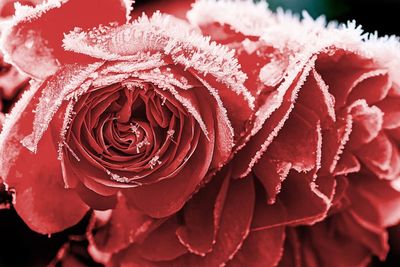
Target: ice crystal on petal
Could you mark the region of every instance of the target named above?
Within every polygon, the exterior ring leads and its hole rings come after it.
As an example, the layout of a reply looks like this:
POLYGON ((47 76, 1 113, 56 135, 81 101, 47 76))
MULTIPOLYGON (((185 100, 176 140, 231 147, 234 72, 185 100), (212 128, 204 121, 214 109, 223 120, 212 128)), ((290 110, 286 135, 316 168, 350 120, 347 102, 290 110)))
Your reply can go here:
POLYGON ((14 160, 17 158, 22 146, 14 144, 23 138, 20 133, 20 127, 17 123, 23 112, 29 104, 39 87, 38 83, 32 80, 30 89, 24 92, 19 101, 15 105, 10 114, 7 114, 6 118, 4 122, 2 131, 0 135, 0 176, 4 177, 8 176, 9 167, 12 166, 14 160))
POLYGON ((198 33, 184 22, 169 16, 156 13, 149 19, 145 14, 134 22, 112 29, 108 29, 102 34, 96 30, 90 32, 74 31, 66 35, 64 39, 64 49, 85 54, 106 60, 123 60, 130 61, 131 57, 139 53, 148 52, 149 56, 154 53, 162 52, 163 56, 169 56, 177 64, 183 65, 187 69, 192 68, 204 75, 208 74, 214 76, 218 81, 227 85, 232 90, 238 94, 243 96, 248 103, 249 107, 253 108, 255 99, 243 84, 247 77, 240 69, 240 65, 234 55, 234 51, 216 43, 198 33))
POLYGON ((55 113, 67 94, 69 94, 78 88, 94 71, 100 67, 103 63, 95 63, 85 67, 72 65, 68 67, 61 73, 50 79, 43 84, 45 87, 36 109, 34 122, 33 133, 21 140, 24 146, 33 152, 36 152, 37 145, 48 126, 55 113))
POLYGON ((126 12, 126 19, 128 23, 131 19, 131 14, 134 8, 135 0, 122 0, 125 6, 126 12))
MULTIPOLYGON (((294 107, 299 92, 303 86, 313 67, 315 63, 316 57, 314 56, 311 60, 304 65, 300 63, 300 67, 301 74, 299 80, 297 81, 294 89, 290 96, 290 106, 276 127, 269 134, 265 140, 260 146, 260 149, 254 154, 256 155, 251 155, 251 159, 249 165, 247 169, 244 173, 240 174, 240 177, 244 177, 250 173, 257 162, 259 161, 274 139, 278 134, 283 127, 294 107)), ((298 74, 299 73, 294 72, 290 73, 295 77, 290 78, 283 83, 277 91, 278 93, 271 95, 271 100, 265 102, 260 108, 257 112, 258 113, 256 118, 255 125, 252 130, 251 134, 254 135, 262 128, 264 124, 274 111, 281 105, 284 96, 293 81, 298 74)))
POLYGON ((376 33, 374 34, 364 35, 364 41, 363 46, 365 50, 369 51, 372 55, 375 61, 381 66, 388 69, 389 74, 394 83, 397 88, 400 88, 400 75, 398 75, 398 71, 400 68, 400 41, 399 37, 394 36, 390 36, 378 37, 376 33))
POLYGON ((216 101, 220 111, 218 115, 222 117, 221 119, 224 123, 224 125, 219 125, 220 128, 225 128, 227 133, 228 133, 227 138, 223 141, 225 141, 225 146, 229 151, 233 148, 234 144, 234 129, 233 129, 231 121, 229 120, 228 113, 226 109, 223 104, 223 102, 218 94, 217 90, 214 88, 204 80, 199 77, 197 77, 208 90, 213 97, 214 97, 216 101))
POLYGON ((252 0, 247 0, 243 1, 237 0, 220 1, 212 0, 201 0, 194 3, 191 10, 187 14, 187 18, 192 24, 201 26, 217 22, 222 25, 226 24, 231 26, 235 30, 249 36, 260 36, 266 27, 267 27, 274 23, 274 14, 268 9, 268 5, 264 0, 256 3, 252 0))
POLYGON ((149 165, 150 169, 154 169, 155 166, 160 164, 162 163, 159 159, 161 158, 157 155, 155 156, 149 161, 149 165))
POLYGON ((330 172, 333 172, 336 167, 341 155, 342 155, 344 149, 346 145, 350 138, 350 135, 352 131, 353 127, 353 120, 351 115, 347 115, 349 116, 346 116, 346 123, 344 133, 340 141, 340 145, 338 150, 330 167, 330 172))
POLYGON ((60 132, 60 140, 58 148, 58 160, 63 160, 63 146, 64 146, 66 142, 66 138, 65 137, 67 133, 69 127, 76 113, 73 110, 74 105, 74 101, 70 101, 68 104, 68 105, 65 112, 64 119, 61 131, 60 132))

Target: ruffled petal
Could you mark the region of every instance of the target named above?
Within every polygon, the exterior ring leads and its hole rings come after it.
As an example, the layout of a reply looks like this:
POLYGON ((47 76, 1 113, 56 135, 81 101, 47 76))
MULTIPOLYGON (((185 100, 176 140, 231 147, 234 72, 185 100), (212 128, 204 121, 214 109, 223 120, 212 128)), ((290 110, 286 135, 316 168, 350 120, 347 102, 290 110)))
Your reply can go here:
POLYGON ((383 131, 378 136, 369 143, 363 146, 355 152, 362 162, 374 173, 379 177, 383 179, 392 179, 397 178, 400 171, 400 158, 398 146, 391 141, 383 131))

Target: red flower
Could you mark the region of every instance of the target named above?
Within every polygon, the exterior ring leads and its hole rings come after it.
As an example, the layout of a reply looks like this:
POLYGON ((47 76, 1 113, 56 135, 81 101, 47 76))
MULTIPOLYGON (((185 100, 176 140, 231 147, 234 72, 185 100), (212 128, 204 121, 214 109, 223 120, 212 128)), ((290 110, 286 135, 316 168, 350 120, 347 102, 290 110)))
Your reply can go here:
POLYGON ((11 114, 0 137, 1 174, 9 186, 16 189, 16 211, 33 230, 43 233, 52 233, 73 225, 91 208, 96 210, 119 209, 121 197, 131 209, 153 218, 164 218, 179 211, 187 200, 227 162, 245 138, 247 123, 253 108, 253 97, 243 84, 246 76, 240 69, 231 51, 206 39, 185 22, 157 13, 150 18, 143 16, 132 22, 126 22, 130 9, 130 1, 69 1, 50 1, 35 8, 23 7, 18 9, 11 28, 6 32, 4 46, 11 61, 28 74, 43 81, 26 93, 11 114), (39 69, 33 62, 41 64, 39 69))
MULTIPOLYGON (((109 266, 366 266, 373 254, 384 260, 388 250, 386 228, 400 222, 400 194, 398 186, 400 169, 399 143, 400 77, 397 72, 400 66, 399 42, 391 38, 366 37, 354 24, 338 27, 306 16, 301 21, 289 14, 269 12, 263 3, 255 4, 251 1, 197 1, 187 16, 188 22, 157 13, 150 18, 143 16, 133 22, 118 26, 111 22, 124 23, 129 12, 126 1, 86 1, 70 0, 62 3, 54 0, 35 9, 19 8, 12 27, 5 33, 5 51, 14 64, 42 82, 26 93, 9 118, 0 137, 1 174, 16 191, 16 210, 31 228, 44 234, 59 231, 76 223, 90 207, 95 212, 88 231, 89 251, 95 260, 109 266), (33 62, 38 62, 44 67, 36 68, 33 62), (91 12, 93 18, 82 15, 91 12)), ((160 9, 182 18, 188 2, 173 1, 160 9)), ((148 10, 156 10, 157 6, 147 6, 148 10)))
POLYGON ((386 228, 399 223, 400 217, 400 193, 395 188, 400 171, 398 114, 400 110, 399 93, 400 77, 396 72, 400 62, 398 41, 362 37, 360 30, 351 24, 342 28, 333 27, 307 17, 302 21, 285 14, 273 15, 263 4, 255 5, 250 2, 198 1, 188 15, 190 21, 215 40, 236 50, 236 56, 249 77, 245 84, 257 98, 257 110, 251 137, 229 164, 185 204, 179 212, 167 219, 155 220, 128 208, 122 195, 115 210, 105 213, 98 213, 89 233, 92 256, 109 266, 359 266, 366 266, 374 254, 383 260, 386 256, 388 249, 386 228), (127 216, 133 219, 129 223, 123 218, 127 216))

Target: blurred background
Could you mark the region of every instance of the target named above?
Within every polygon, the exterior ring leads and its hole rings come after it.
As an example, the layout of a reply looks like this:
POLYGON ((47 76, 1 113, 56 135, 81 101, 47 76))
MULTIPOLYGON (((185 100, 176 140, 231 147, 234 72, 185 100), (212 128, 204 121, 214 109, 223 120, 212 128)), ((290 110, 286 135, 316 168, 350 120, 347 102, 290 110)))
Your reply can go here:
MULTIPOLYGON (((47 266, 52 260, 52 266, 64 266, 61 262, 54 258, 60 248, 64 246, 66 252, 72 256, 67 259, 64 259, 64 263, 72 261, 77 266, 97 266, 84 251, 87 244, 84 240, 80 240, 79 236, 83 235, 88 221, 88 216, 78 225, 71 229, 63 233, 54 235, 50 237, 37 234, 30 231, 18 217, 12 208, 7 210, 0 210, 0 267, 39 266, 47 266)), ((357 23, 363 25, 363 29, 368 32, 372 32, 377 31, 380 36, 393 34, 400 35, 400 24, 397 19, 400 17, 400 0, 268 0, 270 7, 274 10, 279 7, 292 10, 295 13, 299 13, 303 10, 307 10, 314 18, 324 14, 328 20, 336 20, 340 22, 344 22, 355 19, 357 23)), ((389 229, 391 247, 393 248, 385 262, 374 259, 371 266, 375 267, 392 266, 400 266, 400 227, 389 229)), ((155 0, 136 0, 136 4, 141 5, 155 0)), ((7 199, 7 195, 0 193, 0 204, 7 199)), ((168 0, 161 0, 164 2, 167 4, 168 0)))
POLYGON ((368 32, 373 32, 378 31, 378 35, 385 35, 400 34, 400 23, 398 22, 398 18, 400 10, 400 0, 269 0, 268 2, 272 10, 281 7, 285 9, 289 9, 296 13, 300 13, 303 10, 307 10, 314 18, 324 14, 328 20, 336 20, 342 22, 346 22, 354 19, 358 24, 362 25, 364 30, 368 32))

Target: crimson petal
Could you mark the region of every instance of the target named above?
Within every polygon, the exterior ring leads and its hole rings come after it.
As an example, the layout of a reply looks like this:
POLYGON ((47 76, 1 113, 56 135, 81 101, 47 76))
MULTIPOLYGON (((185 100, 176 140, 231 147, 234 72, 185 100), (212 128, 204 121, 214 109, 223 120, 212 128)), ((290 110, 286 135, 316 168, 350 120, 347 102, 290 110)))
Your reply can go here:
POLYGON ((217 177, 213 177, 212 181, 202 190, 195 195, 185 206, 184 211, 185 225, 180 227, 177 232, 180 242, 188 248, 190 252, 203 256, 207 253, 211 251, 216 238, 223 209, 229 184, 229 179, 226 178, 226 174, 221 174, 217 177))
MULTIPOLYGON (((29 134, 32 130, 32 124, 35 108, 39 97, 43 92, 36 87, 32 87, 29 91, 24 94, 22 98, 17 104, 6 123, 0 138, 0 155, 1 161, 0 175, 4 178, 8 185, 16 190, 16 199, 15 208, 23 220, 27 223, 29 227, 38 232, 46 234, 61 231, 76 224, 84 215, 88 209, 75 192, 65 188, 63 180, 60 162, 57 159, 57 149, 50 131, 46 132, 38 146, 37 154, 34 154, 20 144, 20 138, 29 134)), ((59 125, 63 123, 56 120, 64 116, 56 116, 50 124, 59 125)), ((65 107, 57 111, 61 114, 65 112, 65 107)))
POLYGON ((65 1, 55 0, 38 5, 33 8, 29 7, 17 8, 17 14, 14 18, 12 28, 6 32, 3 41, 6 54, 13 63, 23 71, 39 79, 43 79, 52 74, 57 70, 59 65, 78 62, 81 63, 88 63, 93 60, 88 57, 65 51, 62 46, 62 41, 64 37, 64 33, 68 33, 78 27, 85 29, 90 29, 101 24, 106 25, 112 22, 116 22, 122 24, 126 22, 127 18, 127 13, 130 8, 131 1, 115 0, 87 0, 83 1, 75 0, 69 0, 65 1), (93 13, 93 7, 97 10, 93 13), (37 68, 39 62, 41 67, 37 68))
POLYGON ((285 240, 285 227, 277 227, 266 230, 256 231, 250 232, 249 236, 245 241, 242 247, 239 251, 235 256, 232 261, 228 262, 227 267, 236 267, 244 266, 253 267, 272 266, 276 266, 282 257, 284 240, 285 240))

